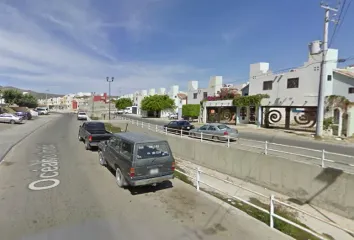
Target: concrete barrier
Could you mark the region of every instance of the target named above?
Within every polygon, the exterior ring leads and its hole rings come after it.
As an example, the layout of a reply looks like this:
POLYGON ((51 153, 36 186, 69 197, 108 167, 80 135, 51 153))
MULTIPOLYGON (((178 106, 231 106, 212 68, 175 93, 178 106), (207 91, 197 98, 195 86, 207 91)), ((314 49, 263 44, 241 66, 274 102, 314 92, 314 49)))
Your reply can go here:
MULTIPOLYGON (((168 140, 174 154, 181 158, 206 167, 267 188, 291 197, 292 199, 300 204, 312 204, 351 219, 354 219, 354 175, 346 173, 340 170, 328 168, 323 169, 314 165, 297 162, 276 157, 233 148, 225 148, 225 146, 206 144, 197 140, 184 138, 182 139, 178 136, 161 134, 130 124, 127 131, 143 132, 163 139, 168 140)), ((115 125, 120 125, 125 128, 125 123, 119 124, 115 123, 115 125)))

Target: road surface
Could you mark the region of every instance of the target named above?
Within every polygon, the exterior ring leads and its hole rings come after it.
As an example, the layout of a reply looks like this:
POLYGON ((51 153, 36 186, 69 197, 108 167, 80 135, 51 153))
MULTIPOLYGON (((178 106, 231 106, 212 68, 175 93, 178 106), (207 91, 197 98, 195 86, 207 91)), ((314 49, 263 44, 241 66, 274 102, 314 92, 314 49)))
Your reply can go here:
POLYGON ((0 166, 0 239, 9 240, 54 240, 73 239, 77 240, 144 239, 148 240, 164 239, 179 240, 190 239, 195 240, 206 239, 290 239, 290 238, 247 216, 241 212, 225 208, 198 192, 192 187, 175 179, 159 187, 147 187, 132 189, 119 189, 115 183, 115 178, 109 170, 99 165, 96 152, 86 151, 83 144, 78 142, 77 135, 79 123, 73 115, 63 114, 61 117, 49 123, 35 132, 10 151, 0 166))
MULTIPOLYGON (((243 129, 239 129, 239 135, 243 144, 249 145, 253 145, 259 147, 263 147, 265 141, 268 141, 268 143, 275 143, 270 145, 270 148, 277 150, 289 152, 293 152, 299 154, 314 156, 314 157, 321 158, 322 153, 320 151, 324 150, 327 152, 335 153, 352 156, 348 157, 339 156, 334 154, 326 153, 326 159, 342 162, 346 164, 354 164, 354 149, 353 145, 345 145, 329 143, 319 142, 304 139, 304 138, 293 136, 285 137, 269 134, 260 133, 248 132, 243 129), (318 150, 318 151, 310 151, 302 149, 295 150, 293 147, 298 147, 311 149, 318 150), (262 141, 264 143, 258 143, 246 140, 262 141), (274 144, 280 144, 289 146, 290 147, 281 146, 277 146, 274 144)), ((124 117, 141 121, 152 124, 156 124, 162 126, 169 122, 165 120, 159 120, 143 119, 140 117, 129 115, 124 115, 124 117)), ((319 160, 316 161, 320 164, 319 160)))

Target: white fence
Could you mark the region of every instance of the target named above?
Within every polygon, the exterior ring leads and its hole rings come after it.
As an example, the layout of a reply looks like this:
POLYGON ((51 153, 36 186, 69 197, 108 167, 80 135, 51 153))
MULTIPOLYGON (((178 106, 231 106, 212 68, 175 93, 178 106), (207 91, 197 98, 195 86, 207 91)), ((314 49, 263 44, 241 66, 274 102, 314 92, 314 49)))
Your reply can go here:
POLYGON ((174 170, 194 181, 197 191, 202 191, 201 185, 204 185, 224 195, 237 200, 243 203, 251 206, 269 215, 270 221, 269 227, 274 228, 274 219, 278 219, 298 228, 308 233, 321 239, 328 239, 322 235, 289 220, 275 213, 275 205, 277 204, 281 206, 303 214, 336 228, 348 233, 354 235, 354 232, 348 229, 342 227, 334 223, 321 218, 293 206, 287 203, 283 202, 278 199, 273 195, 268 196, 257 192, 240 185, 234 183, 211 174, 205 172, 200 169, 200 167, 194 168, 185 165, 178 161, 176 166, 182 166, 191 170, 195 173, 195 176, 190 175, 185 172, 178 169, 174 170), (206 175, 236 187, 254 194, 260 197, 265 198, 269 200, 269 209, 265 209, 239 197, 222 191, 216 187, 209 183, 203 182, 203 175, 206 175))
POLYGON ((272 155, 292 160, 309 163, 321 166, 322 168, 329 167, 343 170, 354 173, 354 156, 342 154, 326 151, 325 149, 319 150, 301 147, 292 146, 281 144, 239 138, 235 139, 229 137, 229 135, 221 136, 210 134, 201 133, 196 136, 191 136, 190 131, 171 129, 158 125, 124 117, 120 117, 121 119, 129 121, 132 124, 163 134, 170 134, 177 135, 182 138, 196 138, 202 142, 209 143, 219 143, 223 144, 227 147, 233 147, 240 148, 245 150, 254 151, 267 155, 272 155))

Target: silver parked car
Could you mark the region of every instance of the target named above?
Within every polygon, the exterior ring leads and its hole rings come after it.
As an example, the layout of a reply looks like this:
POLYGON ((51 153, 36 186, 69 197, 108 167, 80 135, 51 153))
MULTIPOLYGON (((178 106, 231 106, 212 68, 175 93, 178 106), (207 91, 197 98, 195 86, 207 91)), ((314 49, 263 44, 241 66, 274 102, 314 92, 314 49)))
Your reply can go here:
POLYGON ((213 123, 209 124, 206 124, 199 128, 193 129, 189 132, 190 136, 192 136, 200 138, 203 133, 203 139, 208 139, 225 140, 230 139, 230 141, 236 141, 238 137, 238 130, 231 128, 228 126, 224 124, 218 123, 213 123))
POLYGON ((13 114, 9 113, 2 113, 4 114, 0 114, 0 122, 8 123, 13 124, 18 123, 22 123, 24 120, 22 116, 17 116, 13 114))

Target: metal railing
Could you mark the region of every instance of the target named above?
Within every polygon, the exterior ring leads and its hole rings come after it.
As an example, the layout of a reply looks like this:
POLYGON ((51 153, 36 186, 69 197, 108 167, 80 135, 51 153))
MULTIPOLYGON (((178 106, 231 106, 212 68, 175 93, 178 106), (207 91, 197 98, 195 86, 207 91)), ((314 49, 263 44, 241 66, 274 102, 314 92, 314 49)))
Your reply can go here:
MULTIPOLYGON (((243 203, 253 207, 269 215, 270 221, 269 227, 274 228, 274 219, 278 219, 287 223, 308 233, 321 239, 327 239, 326 237, 310 229, 300 225, 294 222, 279 215, 275 211, 275 205, 277 204, 283 207, 287 208, 315 219, 321 222, 329 225, 350 234, 354 235, 354 232, 346 228, 344 228, 334 223, 321 218, 314 215, 280 200, 276 198, 273 194, 269 196, 266 195, 247 188, 241 185, 232 182, 201 170, 199 166, 195 168, 182 164, 180 160, 177 163, 177 167, 181 166, 183 170, 187 169, 194 172, 195 176, 189 174, 176 168, 175 172, 176 171, 194 181, 197 192, 203 190, 200 185, 204 185, 224 195, 237 200, 243 203), (207 183, 202 179, 202 175, 205 175, 234 186, 238 188, 254 194, 258 196, 269 200, 269 209, 263 208, 253 203, 242 198, 220 190, 215 186, 209 183, 207 183)), ((209 194, 209 192, 203 191, 209 194)))
POLYGON ((342 154, 326 151, 325 149, 319 150, 307 148, 274 143, 266 141, 260 141, 240 138, 234 139, 229 136, 230 135, 219 136, 212 134, 199 133, 194 136, 190 134, 190 131, 184 130, 179 130, 168 128, 155 124, 148 123, 134 119, 124 117, 120 117, 121 119, 129 121, 132 124, 158 133, 167 135, 168 134, 177 135, 182 138, 193 138, 198 139, 202 142, 213 143, 221 143, 227 147, 247 148, 245 150, 257 151, 262 154, 268 155, 272 155, 292 160, 318 165, 324 168, 329 167, 344 170, 348 170, 347 168, 343 169, 344 166, 349 167, 349 170, 354 171, 354 156, 342 154))

